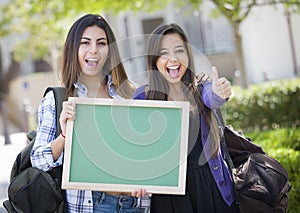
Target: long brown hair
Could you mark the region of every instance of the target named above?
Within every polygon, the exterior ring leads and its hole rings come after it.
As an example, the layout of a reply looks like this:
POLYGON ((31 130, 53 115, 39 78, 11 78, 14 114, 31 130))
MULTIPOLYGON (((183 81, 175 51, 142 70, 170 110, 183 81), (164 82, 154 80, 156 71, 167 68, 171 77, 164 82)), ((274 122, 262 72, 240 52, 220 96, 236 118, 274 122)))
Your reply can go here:
POLYGON ((115 88, 117 92, 117 94, 125 98, 131 98, 134 91, 134 87, 132 85, 129 81, 120 57, 119 51, 115 37, 111 28, 104 18, 101 15, 87 14, 78 19, 71 27, 68 33, 65 43, 63 51, 62 64, 62 81, 63 85, 66 89, 67 97, 74 95, 74 91, 75 89, 73 84, 78 81, 79 75, 80 77, 81 70, 78 58, 78 51, 80 44, 81 38, 84 31, 87 27, 96 26, 100 27, 104 30, 106 34, 109 47, 109 52, 105 63, 102 69, 103 79, 102 85, 107 83, 107 74, 111 73, 112 77, 112 81, 115 88))
POLYGON ((182 88, 188 99, 195 110, 192 111, 194 119, 199 119, 199 116, 203 116, 210 131, 208 138, 210 142, 208 150, 210 152, 210 156, 215 155, 220 143, 218 127, 215 118, 211 109, 204 105, 202 97, 202 90, 199 86, 196 78, 195 73, 194 61, 191 47, 188 39, 183 30, 176 24, 168 24, 158 26, 150 35, 147 45, 146 59, 149 78, 149 87, 146 94, 146 99, 153 100, 167 100, 168 98, 169 89, 167 81, 163 77, 158 70, 156 63, 160 55, 160 49, 161 41, 164 35, 171 34, 176 34, 180 35, 184 43, 187 53, 189 61, 186 71, 181 80, 184 85, 182 88))

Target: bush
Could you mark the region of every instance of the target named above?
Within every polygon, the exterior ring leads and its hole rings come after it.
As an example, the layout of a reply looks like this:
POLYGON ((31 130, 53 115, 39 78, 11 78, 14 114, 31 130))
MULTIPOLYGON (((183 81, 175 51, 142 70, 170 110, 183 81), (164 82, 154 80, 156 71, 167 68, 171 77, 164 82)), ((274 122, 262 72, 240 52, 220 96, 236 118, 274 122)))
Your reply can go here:
POLYGON ((253 133, 249 133, 253 139, 254 140, 261 145, 265 149, 271 150, 272 149, 283 148, 281 147, 292 149, 296 151, 300 151, 300 129, 294 129, 282 128, 284 129, 279 129, 276 131, 257 132, 253 133))
POLYGON ((235 128, 240 128, 246 131, 257 131, 284 128, 282 127, 295 128, 300 127, 300 109, 299 105, 300 101, 300 78, 296 78, 292 79, 273 81, 251 86, 245 90, 237 87, 233 87, 233 95, 229 102, 224 107, 225 112, 223 112, 226 116, 226 121, 231 124, 235 128))

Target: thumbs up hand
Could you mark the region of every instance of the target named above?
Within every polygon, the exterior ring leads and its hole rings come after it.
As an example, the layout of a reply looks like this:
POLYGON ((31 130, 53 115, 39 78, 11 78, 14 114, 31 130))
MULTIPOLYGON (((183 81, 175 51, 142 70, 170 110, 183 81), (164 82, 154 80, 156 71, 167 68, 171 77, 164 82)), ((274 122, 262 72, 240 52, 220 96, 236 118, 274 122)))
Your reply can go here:
POLYGON ((215 68, 217 67, 212 67, 212 88, 214 93, 220 97, 224 99, 229 98, 232 93, 231 86, 230 82, 224 77, 220 78, 219 78, 217 69, 215 68))

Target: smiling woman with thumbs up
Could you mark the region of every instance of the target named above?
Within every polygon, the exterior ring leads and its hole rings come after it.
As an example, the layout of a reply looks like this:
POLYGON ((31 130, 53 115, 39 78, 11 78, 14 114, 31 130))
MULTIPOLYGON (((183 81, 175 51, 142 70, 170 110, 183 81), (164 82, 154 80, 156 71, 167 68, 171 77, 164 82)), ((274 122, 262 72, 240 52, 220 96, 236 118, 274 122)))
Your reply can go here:
POLYGON ((223 157, 224 156, 220 147, 220 140, 217 123, 212 111, 219 108, 227 101, 231 94, 231 89, 230 82, 225 78, 219 78, 217 69, 213 66, 211 80, 197 79, 195 72, 194 63, 190 44, 183 30, 176 24, 170 25, 162 25, 156 28, 152 33, 149 38, 147 46, 147 68, 149 73, 148 84, 137 89, 134 95, 135 99, 159 100, 168 101, 190 101, 189 141, 189 152, 187 158, 186 195, 167 195, 153 194, 151 198, 151 213, 217 213, 231 213, 240 212, 234 201, 233 190, 233 182, 226 162, 223 157))

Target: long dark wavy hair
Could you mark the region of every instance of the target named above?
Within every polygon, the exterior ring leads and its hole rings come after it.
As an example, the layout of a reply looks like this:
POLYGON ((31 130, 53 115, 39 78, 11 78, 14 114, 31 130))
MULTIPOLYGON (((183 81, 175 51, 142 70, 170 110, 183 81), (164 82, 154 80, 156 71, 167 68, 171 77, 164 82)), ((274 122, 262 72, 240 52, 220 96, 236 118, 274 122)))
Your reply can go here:
POLYGON ((161 41, 164 35, 173 34, 178 34, 182 39, 186 49, 188 57, 188 63, 187 70, 183 76, 181 80, 183 85, 182 87, 183 91, 191 105, 193 110, 191 112, 193 119, 199 119, 200 116, 204 116, 207 125, 210 131, 208 140, 210 141, 209 148, 210 156, 215 156, 218 149, 220 143, 218 127, 217 123, 213 114, 212 110, 205 106, 203 102, 202 95, 202 90, 200 85, 205 83, 197 81, 195 73, 194 61, 191 47, 188 39, 181 27, 176 24, 165 24, 157 27, 151 34, 148 41, 147 46, 146 59, 149 78, 148 77, 149 86, 146 92, 146 99, 151 100, 162 100, 167 101, 168 99, 169 90, 168 83, 160 73, 158 70, 156 63, 160 55, 161 41))
POLYGON ((115 37, 111 28, 104 18, 102 16, 93 14, 87 14, 75 21, 75 23, 71 27, 68 33, 65 43, 63 51, 62 62, 62 72, 61 74, 63 86, 66 87, 67 97, 74 95, 74 88, 73 84, 78 81, 81 71, 80 64, 78 58, 78 51, 83 33, 87 27, 96 26, 100 27, 104 30, 106 34, 109 47, 109 52, 105 63, 102 69, 102 73, 103 75, 101 81, 104 86, 107 82, 107 74, 111 72, 112 80, 118 94, 125 98, 131 98, 134 91, 134 88, 129 81, 123 65, 121 59, 115 37))

